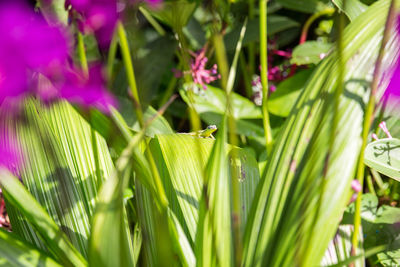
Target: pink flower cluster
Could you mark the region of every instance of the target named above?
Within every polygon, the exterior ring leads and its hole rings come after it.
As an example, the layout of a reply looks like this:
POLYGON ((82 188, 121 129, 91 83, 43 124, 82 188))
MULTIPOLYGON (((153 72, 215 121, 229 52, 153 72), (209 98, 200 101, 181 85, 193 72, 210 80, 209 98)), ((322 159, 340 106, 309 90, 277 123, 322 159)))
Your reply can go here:
MULTIPOLYGON (((208 58, 205 55, 205 49, 202 49, 196 53, 190 52, 193 57, 190 64, 190 72, 192 76, 194 83, 199 85, 205 90, 207 89, 206 85, 221 78, 220 74, 218 74, 217 69, 217 64, 214 64, 211 69, 206 69, 206 63, 208 62, 208 58)), ((174 75, 181 78, 184 73, 179 70, 173 69, 174 75)))
MULTIPOLYGON (((47 102, 52 102, 62 98, 84 106, 97 108, 107 113, 111 106, 115 106, 116 102, 111 94, 107 91, 100 66, 90 66, 89 75, 71 65, 71 40, 67 30, 59 26, 50 26, 41 16, 34 12, 32 8, 21 1, 9 1, 0 5, 0 109, 8 108, 10 103, 16 103, 28 96, 36 96, 47 102)), ((13 171, 19 163, 19 158, 16 147, 6 129, 0 128, 0 166, 5 167, 13 171)))

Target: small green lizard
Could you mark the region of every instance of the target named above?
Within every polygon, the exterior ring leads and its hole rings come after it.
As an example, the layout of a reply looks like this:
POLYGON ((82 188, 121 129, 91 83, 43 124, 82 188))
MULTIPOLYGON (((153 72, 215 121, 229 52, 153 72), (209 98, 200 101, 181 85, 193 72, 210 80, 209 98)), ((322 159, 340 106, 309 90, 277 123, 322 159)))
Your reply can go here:
POLYGON ((209 125, 206 129, 195 132, 185 133, 180 133, 183 134, 187 134, 192 136, 196 136, 200 138, 208 138, 215 139, 213 135, 212 135, 217 129, 216 125, 209 125))

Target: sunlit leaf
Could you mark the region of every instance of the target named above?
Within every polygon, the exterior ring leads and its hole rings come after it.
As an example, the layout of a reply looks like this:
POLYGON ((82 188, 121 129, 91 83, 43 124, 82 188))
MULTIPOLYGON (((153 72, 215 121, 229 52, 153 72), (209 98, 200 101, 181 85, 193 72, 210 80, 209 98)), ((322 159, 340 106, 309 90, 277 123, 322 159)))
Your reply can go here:
POLYGON ((385 138, 368 144, 365 150, 364 161, 366 165, 387 176, 400 181, 400 140, 395 138, 385 138))

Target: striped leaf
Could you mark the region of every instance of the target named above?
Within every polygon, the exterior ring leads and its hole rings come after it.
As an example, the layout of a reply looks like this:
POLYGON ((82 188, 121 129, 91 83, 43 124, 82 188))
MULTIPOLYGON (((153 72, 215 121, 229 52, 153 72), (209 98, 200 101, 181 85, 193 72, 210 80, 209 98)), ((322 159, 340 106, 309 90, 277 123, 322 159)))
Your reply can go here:
POLYGON ((87 264, 83 257, 68 239, 66 235, 50 216, 46 212, 44 209, 34 198, 21 183, 18 179, 3 169, 0 173, 0 184, 4 192, 6 200, 21 212, 38 233, 46 245, 47 248, 53 255, 57 259, 65 266, 86 266, 87 264))
MULTIPOLYGON (((74 246, 87 258, 87 242, 90 231, 90 219, 93 213, 93 207, 98 189, 105 177, 109 176, 113 166, 106 143, 102 137, 92 131, 88 124, 69 104, 61 102, 49 108, 44 107, 35 101, 29 100, 26 105, 23 120, 15 120, 11 117, 7 122, 8 127, 15 129, 18 140, 22 148, 24 159, 24 164, 21 174, 22 181, 35 198, 45 209, 66 234, 74 246), (96 154, 91 142, 97 144, 96 154)), ((30 242, 45 250, 47 249, 41 242, 30 225, 14 206, 7 206, 14 232, 30 242)))
POLYGON ((20 266, 33 267, 37 266, 44 267, 58 267, 62 266, 57 263, 53 258, 44 252, 36 249, 29 245, 25 242, 19 239, 15 234, 7 232, 0 227, 0 265, 5 265, 7 264, 15 266, 20 266))
MULTIPOLYGON (((335 233, 348 198, 342 197, 349 194, 350 183, 353 178, 361 143, 360 137, 366 97, 369 93, 361 81, 370 79, 380 42, 389 4, 388 0, 383 0, 376 3, 354 20, 344 32, 343 39, 344 45, 343 58, 346 63, 345 92, 340 100, 339 125, 332 151, 328 152, 332 118, 329 100, 337 86, 337 76, 339 65, 337 56, 333 53, 321 62, 308 81, 303 92, 288 118, 277 140, 250 214, 245 237, 244 266, 291 266, 295 263, 301 266, 312 266, 316 262, 320 262, 329 243, 335 233), (329 169, 324 168, 329 153, 329 169), (324 175, 326 180, 321 180, 324 175)), ((389 65, 396 58, 397 48, 393 44, 387 50, 385 64, 389 65)))

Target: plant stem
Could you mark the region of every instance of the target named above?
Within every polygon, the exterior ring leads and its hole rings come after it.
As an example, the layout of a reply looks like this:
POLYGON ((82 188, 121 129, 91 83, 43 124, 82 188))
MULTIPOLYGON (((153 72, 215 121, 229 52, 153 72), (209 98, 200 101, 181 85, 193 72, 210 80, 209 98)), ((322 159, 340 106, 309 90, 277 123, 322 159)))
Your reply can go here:
POLYGON ((113 72, 114 62, 117 50, 117 46, 118 36, 116 32, 114 32, 110 45, 109 52, 108 50, 107 65, 107 72, 109 84, 108 84, 110 88, 112 83, 113 72))
POLYGON ((118 22, 117 28, 120 44, 123 59, 126 70, 126 73, 131 94, 133 98, 136 115, 140 126, 142 128, 144 124, 143 113, 140 103, 139 98, 136 81, 134 71, 133 65, 132 61, 128 42, 125 30, 121 22, 118 22))
POLYGON ((143 15, 147 20, 153 27, 161 36, 165 36, 166 34, 165 30, 163 28, 152 16, 144 7, 140 6, 139 9, 143 15))
POLYGON ((246 61, 243 52, 242 52, 239 59, 241 71, 243 78, 244 81, 246 94, 248 98, 251 98, 253 93, 252 90, 251 81, 251 77, 249 73, 248 66, 246 63, 246 61))
POLYGON ((223 36, 220 32, 214 34, 213 41, 214 46, 216 55, 216 58, 218 65, 219 72, 221 76, 221 87, 225 90, 226 90, 228 81, 229 69, 228 65, 229 67, 228 61, 226 55, 226 51, 224 43, 223 36))
POLYGON ((86 75, 88 74, 88 65, 87 60, 84 43, 82 34, 78 29, 77 31, 77 45, 78 53, 80 61, 81 66, 86 75))
MULTIPOLYGON (((97 142, 96 133, 93 127, 92 126, 90 127, 91 133, 91 141, 94 158, 96 177, 97 175, 96 184, 99 184, 101 180, 100 163, 100 159, 99 159, 97 142)), ((82 33, 77 29, 77 46, 80 62, 82 69, 87 77, 88 75, 88 66, 83 37, 82 33)), ((93 126, 93 115, 89 115, 91 123, 93 126)))
MULTIPOLYGON (((377 60, 375 66, 369 99, 365 113, 362 134, 362 142, 360 154, 357 169, 357 178, 361 185, 361 189, 363 187, 365 166, 364 168, 364 152, 367 142, 367 140, 372 120, 373 120, 373 115, 375 104, 375 99, 378 87, 381 71, 385 48, 390 36, 391 25, 392 26, 395 19, 395 7, 394 0, 392 0, 389 8, 388 15, 383 35, 382 41, 377 60)), ((357 238, 361 224, 361 198, 362 192, 360 191, 357 196, 355 205, 354 226, 354 230, 352 238, 352 253, 354 254, 356 251, 358 246, 358 242, 357 238)))
MULTIPOLYGON (((249 73, 248 76, 251 77, 252 77, 255 72, 255 68, 256 64, 255 59, 255 44, 256 43, 252 42, 248 45, 248 69, 249 73)), ((255 13, 254 9, 254 4, 255 0, 249 0, 249 9, 248 13, 250 22, 254 17, 255 13)), ((248 96, 251 97, 251 96, 252 95, 248 96)))
POLYGON ((266 145, 267 151, 272 146, 273 140, 271 132, 270 121, 269 117, 267 104, 268 96, 268 79, 267 46, 267 0, 260 0, 259 5, 260 13, 259 18, 260 30, 259 35, 260 33, 260 48, 261 76, 262 89, 263 99, 262 104, 263 122, 266 145))
MULTIPOLYGON (((118 26, 118 33, 122 54, 123 59, 129 84, 134 102, 135 109, 138 121, 141 129, 145 126, 144 121, 143 111, 141 110, 140 101, 138 93, 132 60, 126 35, 125 30, 121 22, 119 22, 117 28, 118 26)), ((145 151, 145 155, 150 167, 154 182, 155 187, 160 196, 160 212, 166 209, 168 205, 168 200, 166 196, 164 188, 159 174, 153 157, 149 148, 147 142, 144 142, 147 148, 145 151)))
POLYGON ((327 8, 314 14, 308 18, 303 27, 299 43, 301 44, 305 42, 307 38, 308 31, 312 23, 317 19, 323 16, 328 15, 328 16, 332 15, 335 11, 335 9, 333 8, 327 8))

